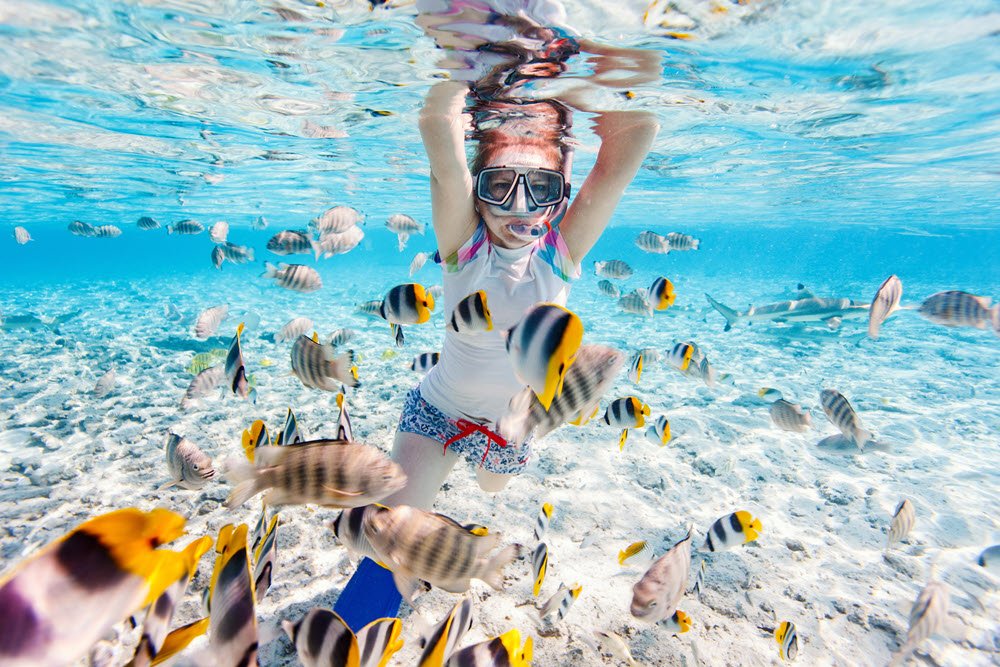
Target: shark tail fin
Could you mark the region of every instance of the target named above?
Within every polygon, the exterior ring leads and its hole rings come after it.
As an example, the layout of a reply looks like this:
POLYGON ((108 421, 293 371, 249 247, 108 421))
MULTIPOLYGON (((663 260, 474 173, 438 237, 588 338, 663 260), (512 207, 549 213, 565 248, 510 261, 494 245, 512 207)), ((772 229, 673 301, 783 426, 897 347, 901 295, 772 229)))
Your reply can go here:
POLYGON ((722 304, 706 293, 705 296, 709 304, 722 315, 726 320, 726 324, 725 331, 729 331, 738 320, 740 315, 737 311, 722 304))

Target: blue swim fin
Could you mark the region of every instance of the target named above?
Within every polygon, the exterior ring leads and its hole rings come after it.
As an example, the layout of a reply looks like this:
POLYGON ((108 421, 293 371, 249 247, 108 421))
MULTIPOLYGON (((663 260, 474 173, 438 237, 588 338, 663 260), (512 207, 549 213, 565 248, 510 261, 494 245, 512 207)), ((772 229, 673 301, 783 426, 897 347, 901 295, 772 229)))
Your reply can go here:
POLYGON ((352 631, 356 633, 369 623, 377 619, 397 617, 402 598, 395 585, 392 573, 369 558, 364 558, 355 572, 341 593, 334 607, 334 611, 345 621, 352 631))

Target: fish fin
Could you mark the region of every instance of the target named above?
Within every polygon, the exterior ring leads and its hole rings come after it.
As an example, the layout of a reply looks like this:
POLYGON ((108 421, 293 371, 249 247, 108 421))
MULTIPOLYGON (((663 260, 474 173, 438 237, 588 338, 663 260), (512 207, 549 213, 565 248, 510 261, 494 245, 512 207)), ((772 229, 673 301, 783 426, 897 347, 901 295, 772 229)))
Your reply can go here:
POLYGON ((395 340, 395 345, 398 347, 404 347, 404 336, 402 327, 399 325, 390 325, 395 328, 393 332, 395 340))
POLYGON ((866 444, 874 439, 874 434, 869 430, 858 428, 854 434, 854 439, 859 449, 863 451, 866 444))
POLYGON ((353 492, 336 489, 327 485, 323 485, 322 488, 328 493, 333 495, 337 497, 342 497, 347 498, 356 497, 362 495, 362 492, 353 492))
POLYGON ((311 247, 313 251, 315 261, 319 259, 322 253, 322 249, 320 243, 314 239, 310 238, 309 241, 311 247))
POLYGON ((399 251, 403 251, 405 248, 409 238, 409 234, 405 232, 398 233, 398 247, 399 251))
POLYGON ((620 436, 618 444, 619 446, 619 450, 622 451, 626 442, 629 430, 630 429, 623 429, 620 436))
POLYGON ((503 582, 503 568, 520 556, 523 548, 518 544, 513 544, 506 547, 493 557, 485 566, 480 579, 495 590, 502 590, 503 582))
POLYGON ((523 443, 533 427, 530 421, 531 408, 535 395, 530 387, 525 387, 510 399, 506 413, 501 418, 497 426, 498 432, 506 441, 516 443, 523 443))
POLYGON ((391 657, 401 649, 404 643, 400 638, 402 622, 399 618, 382 618, 371 622, 364 626, 356 635, 361 655, 372 656, 358 667, 386 667, 391 657), (378 632, 378 626, 391 623, 391 627, 386 633, 378 632))
POLYGON ((709 304, 726 319, 726 324, 725 331, 729 331, 735 323, 736 324, 741 316, 739 312, 722 304, 716 300, 707 293, 704 294, 709 304))
POLYGON ((268 278, 273 278, 276 276, 279 269, 273 264, 270 262, 265 262, 265 271, 261 277, 268 278))
POLYGON ((180 480, 172 480, 157 487, 156 491, 162 491, 174 486, 177 486, 180 480))
POLYGON ((419 584, 418 580, 409 576, 400 569, 392 570, 393 580, 400 594, 409 604, 413 605, 413 595, 419 589, 419 584))
POLYGON ((151 663, 151 665, 157 665, 171 658, 183 650, 197 637, 203 634, 207 631, 210 619, 206 617, 177 629, 169 633, 159 651, 151 663))
MULTIPOLYGON (((230 467, 225 476, 231 481, 237 482, 226 500, 226 506, 231 509, 241 506, 248 500, 261 491, 257 484, 257 470, 251 463, 240 462, 230 467)), ((260 453, 264 448, 257 451, 258 463, 264 463, 260 458, 260 453)))

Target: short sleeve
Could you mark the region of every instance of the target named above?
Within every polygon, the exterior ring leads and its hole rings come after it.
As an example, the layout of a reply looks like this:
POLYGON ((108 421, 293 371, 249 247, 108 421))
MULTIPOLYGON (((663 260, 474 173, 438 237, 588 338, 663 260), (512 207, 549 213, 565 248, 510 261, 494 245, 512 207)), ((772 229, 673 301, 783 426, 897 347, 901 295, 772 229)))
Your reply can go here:
POLYGON ((544 262, 550 266, 554 274, 565 282, 569 282, 580 277, 580 269, 570 255, 568 248, 557 226, 550 230, 542 239, 539 246, 538 255, 544 262))
POLYGON ((481 219, 472 235, 460 248, 442 260, 439 253, 435 253, 435 261, 440 264, 447 273, 454 273, 458 272, 478 256, 488 244, 488 237, 485 223, 481 219))

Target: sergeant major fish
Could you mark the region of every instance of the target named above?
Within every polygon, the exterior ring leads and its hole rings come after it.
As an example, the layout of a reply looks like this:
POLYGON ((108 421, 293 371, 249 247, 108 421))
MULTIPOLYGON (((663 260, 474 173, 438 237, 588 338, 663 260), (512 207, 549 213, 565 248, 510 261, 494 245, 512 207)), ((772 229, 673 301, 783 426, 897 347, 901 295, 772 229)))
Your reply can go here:
POLYGON ((144 216, 139 218, 136 224, 139 229, 148 231, 160 228, 160 223, 156 220, 148 216, 144 216))
POLYGON ((548 411, 554 399, 562 392, 566 374, 571 367, 582 342, 583 326, 578 316, 564 307, 554 303, 539 303, 532 307, 521 320, 506 332, 506 348, 516 377, 533 390, 540 404, 548 411))
POLYGON ((187 219, 168 225, 167 230, 168 234, 172 234, 195 235, 203 232, 205 228, 203 224, 193 220, 187 219))
POLYGON ((181 402, 181 407, 186 408, 191 407, 196 400, 207 395, 214 389, 222 385, 226 379, 225 366, 219 365, 211 367, 200 372, 193 378, 189 385, 181 402))
POLYGON ((909 629, 906 641, 894 655, 889 663, 890 667, 901 665, 910 654, 926 639, 940 630, 946 620, 950 599, 950 592, 947 586, 941 582, 930 582, 919 594, 910 612, 909 629))
POLYGON ((275 336, 275 342, 283 342, 293 340, 313 329, 313 321, 305 317, 297 317, 287 322, 275 336))
POLYGON ((321 252, 324 258, 329 258, 336 255, 345 254, 356 248, 365 237, 363 230, 357 226, 353 226, 348 229, 339 233, 325 233, 320 237, 318 245, 318 252, 321 252))
POLYGON ((354 208, 340 205, 330 208, 314 219, 308 224, 322 234, 335 233, 342 233, 355 226, 363 223, 364 221, 362 214, 354 208))
POLYGON ((269 251, 278 255, 301 254, 313 254, 318 257, 320 253, 319 245, 305 232, 294 230, 284 230, 274 235, 268 242, 266 246, 269 251))
POLYGON ((424 266, 427 260, 431 257, 431 253, 425 252, 417 252, 415 255, 409 266, 409 276, 412 277, 424 266))
POLYGON ((14 227, 14 237, 16 241, 19 245, 23 245, 33 240, 29 232, 25 228, 21 226, 14 227))
POLYGON ((912 528, 915 523, 916 516, 914 506, 909 500, 904 498, 897 506, 893 514, 890 527, 888 531, 886 549, 887 551, 896 543, 900 542, 907 537, 912 528))
POLYGON ((618 298, 622 295, 618 286, 606 279, 602 279, 597 284, 599 292, 605 296, 612 298, 618 298))
POLYGON ((223 244, 227 241, 229 230, 229 224, 224 221, 218 221, 212 225, 209 231, 210 240, 216 244, 223 244))
POLYGON ((216 476, 216 472, 212 464, 212 459, 201 451, 196 444, 174 433, 170 433, 164 449, 167 467, 171 477, 170 481, 160 486, 158 490, 163 490, 173 486, 191 490, 198 490, 216 476))
POLYGON ((670 241, 665 237, 652 231, 647 230, 640 233, 635 240, 635 244, 643 251, 655 254, 666 254, 670 252, 670 241))
POLYGON ((877 291, 869 308, 868 336, 873 339, 878 339, 881 324, 898 308, 902 294, 902 283, 896 275, 892 275, 882 283, 877 291))
POLYGON ((840 430, 843 435, 854 443, 862 452, 865 445, 874 438, 873 433, 863 428, 860 419, 848 400, 839 392, 833 389, 824 389, 820 395, 820 403, 829 421, 840 430))
POLYGON ((614 260, 598 261, 594 263, 596 274, 601 277, 621 280, 629 278, 633 274, 633 270, 625 261, 615 259, 614 260))
POLYGON ((400 252, 404 250, 411 234, 424 234, 425 225, 419 223, 409 216, 404 214, 393 214, 388 219, 386 223, 386 227, 398 236, 398 246, 400 252))
POLYGON ((281 263, 277 267, 269 262, 265 262, 266 269, 262 277, 275 280, 278 285, 286 289, 302 293, 309 293, 314 292, 322 288, 322 279, 316 270, 308 266, 296 264, 289 264, 281 263))
POLYGON ((619 298, 619 306, 621 310, 627 313, 647 316, 652 316, 654 309, 648 297, 648 292, 637 289, 636 290, 624 295, 619 298))
POLYGON ((227 305, 220 305, 202 311, 197 318, 194 328, 194 334, 196 338, 205 339, 215 334, 216 330, 227 315, 229 309, 227 305))
POLYGON ((291 368, 296 377, 307 387, 328 391, 336 391, 341 383, 354 388, 359 385, 356 368, 354 364, 354 350, 349 350, 338 356, 333 346, 320 344, 307 336, 299 335, 291 349, 291 368))
POLYGON ((672 232, 667 234, 665 238, 669 244, 671 250, 676 251, 681 251, 698 250, 700 246, 700 240, 692 236, 677 232, 672 232))
POLYGON ((996 334, 1000 336, 1000 303, 991 306, 991 299, 960 291, 945 291, 933 295, 924 300, 918 310, 921 315, 933 322, 951 327, 962 326, 985 328, 992 326, 996 334))
POLYGON ((341 328, 334 331, 331 335, 329 344, 334 347, 338 347, 344 345, 354 338, 356 334, 354 330, 347 328, 341 328))
POLYGON ((100 238, 116 238, 122 234, 122 230, 118 227, 114 225, 109 224, 95 227, 92 228, 92 231, 89 236, 100 238))
POLYGON ((773 402, 769 408, 769 412, 772 422, 781 430, 793 432, 805 432, 811 427, 811 414, 805 411, 798 405, 781 398, 773 402))

